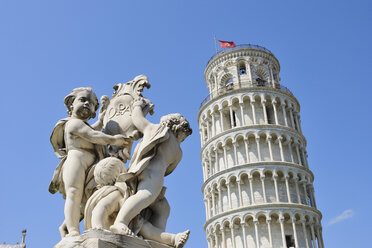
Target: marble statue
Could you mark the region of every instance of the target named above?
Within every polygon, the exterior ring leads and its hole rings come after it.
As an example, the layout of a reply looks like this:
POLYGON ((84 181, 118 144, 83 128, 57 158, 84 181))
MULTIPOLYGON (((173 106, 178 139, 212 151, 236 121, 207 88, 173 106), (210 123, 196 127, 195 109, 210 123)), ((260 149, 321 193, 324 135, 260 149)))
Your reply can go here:
POLYGON ((88 120, 95 117, 98 106, 98 99, 90 87, 76 88, 69 95, 65 97, 64 102, 68 110, 69 117, 59 121, 53 131, 51 139, 53 143, 57 134, 61 140, 53 144, 54 149, 56 153, 61 156, 62 160, 58 166, 49 189, 54 194, 58 188, 66 199, 65 206, 65 222, 69 236, 76 236, 80 234, 79 230, 80 208, 84 191, 84 185, 87 171, 97 159, 95 149, 95 145, 106 145, 110 144, 118 146, 123 146, 127 143, 125 137, 119 134, 114 136, 108 135, 96 130, 101 126, 101 120, 94 126, 87 125, 88 120))
POLYGON ((78 237, 82 239, 84 235, 80 236, 79 223, 84 217, 85 231, 94 230, 102 230, 104 235, 109 234, 129 237, 140 237, 173 247, 179 248, 184 246, 189 236, 189 230, 175 234, 165 232, 166 225, 170 210, 169 204, 165 197, 164 177, 168 175, 176 168, 182 157, 182 151, 179 145, 193 132, 186 119, 181 114, 170 114, 162 117, 159 124, 150 123, 145 116, 153 113, 154 105, 147 99, 142 96, 143 88, 150 88, 147 76, 141 75, 126 83, 115 85, 112 97, 104 96, 100 99, 102 106, 96 123, 89 125, 88 120, 95 117, 99 106, 98 100, 92 89, 88 87, 74 89, 64 100, 69 117, 58 121, 51 135, 51 143, 56 154, 61 160, 54 173, 49 189, 53 194, 59 191, 66 200, 64 209, 65 219, 59 229, 63 239, 56 247, 66 247, 64 237, 78 237), (134 141, 142 138, 135 147, 133 157, 131 157, 131 148, 134 141), (124 165, 130 159, 128 170, 124 165))

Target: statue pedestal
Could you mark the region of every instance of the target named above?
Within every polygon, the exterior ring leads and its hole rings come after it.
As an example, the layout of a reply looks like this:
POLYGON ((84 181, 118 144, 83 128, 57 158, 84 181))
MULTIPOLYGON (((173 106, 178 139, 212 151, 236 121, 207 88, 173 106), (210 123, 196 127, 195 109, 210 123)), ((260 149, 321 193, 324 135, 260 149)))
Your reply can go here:
POLYGON ((109 231, 95 229, 91 229, 79 236, 63 238, 59 243, 54 246, 54 248, 171 248, 171 246, 164 245, 154 241, 139 239, 141 238, 123 235, 115 234, 109 231))

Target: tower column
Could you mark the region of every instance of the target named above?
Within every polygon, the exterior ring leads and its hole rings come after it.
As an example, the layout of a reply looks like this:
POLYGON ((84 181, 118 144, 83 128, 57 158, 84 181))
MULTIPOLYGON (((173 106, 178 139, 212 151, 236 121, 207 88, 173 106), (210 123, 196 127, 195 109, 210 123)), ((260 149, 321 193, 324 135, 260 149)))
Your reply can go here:
POLYGON ((300 117, 298 112, 296 112, 295 116, 298 128, 298 131, 302 133, 302 130, 300 121, 300 117))
POLYGON ((209 219, 208 209, 208 205, 206 197, 204 197, 204 201, 206 214, 206 219, 209 219))
POLYGON ((273 157, 272 146, 272 142, 271 144, 272 137, 269 135, 267 135, 267 141, 269 149, 270 159, 270 161, 273 161, 273 157))
POLYGON ((215 155, 215 167, 217 172, 219 172, 221 169, 220 168, 218 154, 218 147, 215 147, 213 151, 214 151, 215 155))
POLYGON ((226 248, 226 238, 225 231, 225 227, 224 226, 220 228, 222 239, 222 243, 221 241, 222 245, 222 248, 226 248))
POLYGON ((210 121, 206 120, 207 128, 207 133, 206 137, 207 135, 207 139, 208 141, 211 137, 210 132, 210 127, 209 122, 210 121))
POLYGON ((206 197, 207 203, 207 218, 210 219, 211 217, 210 209, 211 209, 210 205, 209 192, 208 192, 206 197))
POLYGON ((251 100, 250 104, 252 109, 253 120, 253 124, 257 124, 256 116, 254 103, 256 102, 251 100))
POLYGON ((257 149, 258 161, 262 161, 260 149, 260 137, 258 135, 255 137, 256 141, 257 149))
POLYGON ((303 166, 307 168, 308 168, 307 160, 305 155, 304 150, 305 149, 302 145, 300 148, 303 160, 303 166))
POLYGON ((272 102, 274 112, 275 124, 278 125, 279 124, 278 119, 278 117, 276 105, 277 102, 274 100, 272 102))
POLYGON ((276 202, 279 202, 279 197, 278 186, 277 182, 278 176, 276 173, 273 175, 274 186, 275 190, 276 202))
POLYGON ((241 184, 241 180, 237 180, 236 182, 238 187, 239 203, 239 207, 242 207, 243 205, 242 195, 241 184))
POLYGON ((234 153, 234 159, 235 165, 238 165, 239 164, 238 160, 237 149, 237 145, 236 141, 234 141, 232 142, 234 153))
POLYGON ((281 216, 279 218, 280 227, 281 231, 282 243, 283 248, 287 247, 286 244, 285 234, 284 225, 284 218, 285 217, 281 216))
POLYGON ((245 64, 247 69, 248 77, 248 79, 250 83, 251 85, 253 81, 252 77, 252 73, 250 63, 246 62, 245 64))
POLYGON ((232 105, 229 106, 230 120, 231 128, 234 128, 235 127, 234 123, 234 119, 232 105))
POLYGON ((299 149, 298 145, 299 146, 298 142, 296 142, 295 145, 296 152, 297 154, 298 164, 303 166, 303 163, 302 163, 300 155, 299 149))
POLYGON ((232 209, 231 195, 230 182, 227 182, 226 184, 228 193, 228 197, 229 209, 232 209))
POLYGON ((220 124, 221 132, 223 132, 225 130, 224 125, 224 123, 223 118, 224 120, 223 115, 223 108, 221 107, 217 110, 219 110, 220 116, 220 124))
POLYGON ((212 136, 215 136, 216 135, 216 131, 215 118, 214 112, 211 112, 212 124, 212 136))
POLYGON ((261 102, 263 110, 264 119, 264 123, 267 124, 268 124, 268 121, 266 107, 266 100, 262 100, 261 102))
POLYGON ((301 222, 304 235, 305 242, 306 244, 306 248, 310 248, 309 245, 309 243, 307 233, 305 221, 306 220, 302 219, 301 222))
POLYGON ((251 200, 251 204, 255 204, 254 194, 253 189, 253 185, 252 180, 253 182, 253 177, 251 176, 248 177, 249 181, 250 189, 251 200))
POLYGON ((272 66, 270 63, 268 66, 270 74, 270 80, 273 88, 275 88, 275 83, 273 75, 272 66))
POLYGON ((263 194, 264 203, 267 203, 266 193, 265 182, 265 175, 261 175, 260 179, 261 179, 263 194))
POLYGON ((246 155, 246 163, 250 163, 249 152, 249 140, 248 138, 244 138, 245 149, 246 155))
POLYGON ((310 193, 309 191, 310 195, 313 205, 313 207, 317 208, 316 207, 316 205, 314 192, 314 188, 312 184, 311 183, 309 189, 310 193))
POLYGON ((288 202, 291 203, 292 203, 290 192, 289 183, 289 176, 287 173, 285 176, 285 181, 287 194, 288 202))
POLYGON ((278 142, 280 151, 281 161, 283 162, 285 161, 284 156, 283 148, 282 143, 283 137, 281 136, 278 137, 278 142))
POLYGON ((260 248, 259 238, 258 227, 258 220, 254 220, 255 235, 256 239, 256 247, 259 248, 260 248))
POLYGON ((246 125, 244 115, 244 103, 242 102, 243 103, 239 103, 240 107, 241 116, 241 120, 242 126, 245 126, 246 125))
POLYGON ((218 238, 217 229, 214 233, 215 241, 215 247, 218 248, 219 244, 218 246, 219 241, 218 243, 218 238))
POLYGON ((215 194, 214 189, 213 187, 211 191, 212 201, 212 213, 214 217, 216 214, 216 209, 215 194))
POLYGON ((305 199, 305 204, 308 205, 309 205, 308 200, 307 185, 307 181, 305 180, 301 181, 303 182, 304 193, 305 199))
POLYGON ((231 223, 230 228, 231 232, 232 244, 233 248, 236 248, 235 234, 234 231, 234 223, 231 223))
POLYGON ((246 229, 246 223, 244 222, 242 222, 241 225, 243 237, 243 243, 244 247, 248 247, 247 244, 246 229))
POLYGON ((295 189, 296 191, 297 201, 300 205, 301 204, 301 200, 299 190, 298 184, 298 180, 299 180, 297 176, 296 175, 293 179, 295 184, 295 189))
POLYGON ((223 208, 222 193, 222 189, 220 185, 219 184, 217 188, 218 192, 219 208, 219 213, 222 213, 223 212, 223 208))
POLYGON ((202 133, 201 137, 202 137, 203 144, 204 143, 205 143, 207 139, 205 136, 205 127, 203 123, 201 124, 202 130, 201 134, 202 133))
POLYGON ((314 229, 313 222, 310 222, 310 226, 312 239, 313 248, 317 248, 316 245, 316 240, 314 232, 314 229))
POLYGON ((291 141, 289 139, 288 144, 288 146, 290 154, 291 162, 294 163, 294 161, 293 150, 291 141))
POLYGON ((269 218, 266 220, 268 228, 268 233, 270 245, 270 248, 273 248, 272 234, 271 227, 271 218, 269 218))
POLYGON ((295 243, 295 247, 299 247, 298 239, 297 235, 296 224, 296 220, 294 216, 292 218, 292 225, 294 237, 295 243))
POLYGON ((224 164, 225 162, 224 169, 225 169, 229 168, 227 159, 227 155, 226 144, 223 144, 222 147, 223 147, 224 159, 224 164))
POLYGON ((289 110, 289 112, 291 123, 293 129, 295 129, 295 127, 293 115, 292 107, 290 105, 289 110))
POLYGON ((283 115, 285 126, 289 127, 288 126, 288 123, 286 109, 285 103, 283 103, 281 104, 283 115))

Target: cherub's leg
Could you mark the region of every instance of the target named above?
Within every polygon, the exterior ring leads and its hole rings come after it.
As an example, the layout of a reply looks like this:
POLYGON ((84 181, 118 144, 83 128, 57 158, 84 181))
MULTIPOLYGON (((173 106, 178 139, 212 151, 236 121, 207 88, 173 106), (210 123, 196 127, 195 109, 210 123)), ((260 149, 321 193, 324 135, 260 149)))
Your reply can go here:
POLYGON ((114 211, 118 211, 119 209, 119 202, 120 198, 122 198, 120 193, 119 191, 115 191, 110 194, 99 201, 92 212, 92 217, 91 221, 92 225, 92 228, 99 228, 104 229, 105 227, 105 222, 107 222, 108 218, 114 211))
POLYGON ((162 198, 164 199, 157 201, 153 204, 150 207, 152 211, 152 213, 150 221, 152 225, 162 230, 163 231, 165 231, 167 222, 170 212, 170 207, 168 202, 166 198, 162 198))
POLYGON ((146 221, 142 226, 140 233, 145 239, 149 239, 152 240, 178 248, 182 248, 185 244, 188 239, 190 231, 188 230, 184 232, 176 234, 169 233, 165 232, 158 228, 154 226, 149 222, 146 221))
POLYGON ((128 225, 132 219, 140 213, 144 209, 154 202, 161 190, 163 184, 164 178, 162 174, 156 175, 155 173, 147 175, 146 174, 145 170, 142 176, 143 180, 138 183, 137 193, 128 198, 124 203, 119 212, 114 224, 110 229, 116 233, 123 234, 132 235, 131 231, 129 230, 128 225))
POLYGON ((65 185, 66 197, 64 212, 65 216, 65 220, 68 232, 67 236, 78 236, 80 233, 79 229, 80 211, 80 206, 82 198, 84 186, 85 174, 83 167, 80 165, 80 161, 77 161, 77 159, 67 159, 64 165, 63 174, 63 180, 65 185))

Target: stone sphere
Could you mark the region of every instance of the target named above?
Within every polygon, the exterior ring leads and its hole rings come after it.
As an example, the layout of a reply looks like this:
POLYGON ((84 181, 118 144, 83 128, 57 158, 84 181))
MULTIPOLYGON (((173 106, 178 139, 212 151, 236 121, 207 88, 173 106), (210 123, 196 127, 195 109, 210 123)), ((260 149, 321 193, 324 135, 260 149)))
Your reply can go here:
POLYGON ((127 172, 127 170, 123 162, 119 159, 115 157, 110 157, 100 160, 96 165, 94 171, 94 177, 97 184, 101 186, 109 185, 113 185, 115 182, 118 176, 122 173, 127 172))

